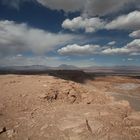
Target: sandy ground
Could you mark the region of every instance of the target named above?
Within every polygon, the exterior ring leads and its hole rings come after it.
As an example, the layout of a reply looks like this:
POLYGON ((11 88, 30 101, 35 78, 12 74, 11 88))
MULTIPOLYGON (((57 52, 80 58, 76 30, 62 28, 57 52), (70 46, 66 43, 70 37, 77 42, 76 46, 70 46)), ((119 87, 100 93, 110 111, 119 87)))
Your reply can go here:
POLYGON ((1 75, 0 78, 0 140, 86 140, 139 140, 140 138, 140 95, 140 80, 132 78, 115 76, 99 77, 92 80, 88 80, 82 84, 46 75, 42 76, 32 75, 28 76, 24 75, 1 75), (130 101, 130 102, 122 100, 126 99, 130 101))
POLYGON ((101 77, 97 78, 96 77, 94 81, 89 81, 87 82, 87 86, 89 85, 97 90, 99 90, 108 95, 115 97, 115 100, 125 100, 129 101, 130 104, 133 109, 137 111, 140 111, 140 79, 133 78, 131 77, 116 76, 110 77, 112 76, 107 76, 105 77, 101 77))

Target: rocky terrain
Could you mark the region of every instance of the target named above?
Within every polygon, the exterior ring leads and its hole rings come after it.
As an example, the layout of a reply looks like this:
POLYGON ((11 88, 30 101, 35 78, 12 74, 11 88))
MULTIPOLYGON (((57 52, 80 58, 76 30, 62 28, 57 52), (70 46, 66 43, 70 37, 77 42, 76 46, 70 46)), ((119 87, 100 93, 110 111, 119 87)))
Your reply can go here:
POLYGON ((93 79, 87 78, 84 82, 80 82, 79 78, 77 83, 73 78, 65 78, 61 76, 39 75, 1 75, 0 78, 0 140, 139 140, 140 138, 140 79, 134 77, 114 76, 110 76, 94 77, 93 79))

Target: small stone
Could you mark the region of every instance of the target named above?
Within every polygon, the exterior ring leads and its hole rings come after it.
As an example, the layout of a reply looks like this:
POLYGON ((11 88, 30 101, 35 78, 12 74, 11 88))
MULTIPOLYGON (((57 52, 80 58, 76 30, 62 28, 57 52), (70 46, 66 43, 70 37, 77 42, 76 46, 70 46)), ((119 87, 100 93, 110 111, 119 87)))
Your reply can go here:
POLYGON ((49 96, 45 94, 42 94, 38 96, 40 97, 38 98, 43 99, 45 99, 49 96))
POLYGON ((45 85, 44 83, 43 87, 47 87, 46 83, 45 85))
POLYGON ((0 111, 1 113, 4 109, 5 107, 1 102, 0 104, 0 111))
POLYGON ((70 103, 74 103, 76 100, 76 96, 73 95, 69 97, 69 101, 70 103))
POLYGON ((69 91, 69 95, 72 96, 76 96, 77 94, 77 92, 73 89, 69 91))
POLYGON ((24 139, 26 140, 30 140, 30 138, 28 137, 26 138, 24 139))
POLYGON ((15 132, 15 130, 13 129, 9 130, 7 130, 7 134, 8 138, 12 138, 14 136, 15 132))

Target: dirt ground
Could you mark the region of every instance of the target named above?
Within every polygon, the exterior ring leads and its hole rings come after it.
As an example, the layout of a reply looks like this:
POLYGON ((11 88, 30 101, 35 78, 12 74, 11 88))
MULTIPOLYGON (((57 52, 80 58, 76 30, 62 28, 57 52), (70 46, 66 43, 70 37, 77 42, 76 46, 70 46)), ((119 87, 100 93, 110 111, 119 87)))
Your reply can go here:
POLYGON ((45 75, 1 75, 0 78, 0 140, 140 140, 140 79, 129 77, 115 76, 111 76, 97 77, 92 80, 87 80, 83 83, 77 83, 69 80, 65 80, 61 78, 45 75))
POLYGON ((95 90, 99 91, 99 90, 108 95, 111 96, 115 97, 115 100, 125 100, 129 101, 130 104, 133 109, 137 111, 140 111, 140 79, 134 77, 118 76, 108 76, 104 77, 100 77, 96 78, 92 81, 87 81, 87 86, 91 85, 92 89, 95 88, 95 90))

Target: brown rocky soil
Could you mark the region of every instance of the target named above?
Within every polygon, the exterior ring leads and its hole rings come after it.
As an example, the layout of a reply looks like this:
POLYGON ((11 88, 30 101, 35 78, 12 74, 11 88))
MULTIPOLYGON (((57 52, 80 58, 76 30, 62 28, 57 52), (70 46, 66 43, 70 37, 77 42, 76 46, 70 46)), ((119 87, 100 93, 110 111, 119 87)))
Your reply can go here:
POLYGON ((42 76, 36 75, 1 75, 0 78, 0 140, 140 140, 140 114, 139 109, 140 103, 135 106, 133 102, 124 101, 123 95, 130 97, 133 97, 133 100, 138 99, 139 102, 140 92, 140 80, 127 77, 112 76, 95 78, 94 80, 88 80, 84 83, 80 84, 69 80, 65 80, 51 76, 46 75, 42 76))

